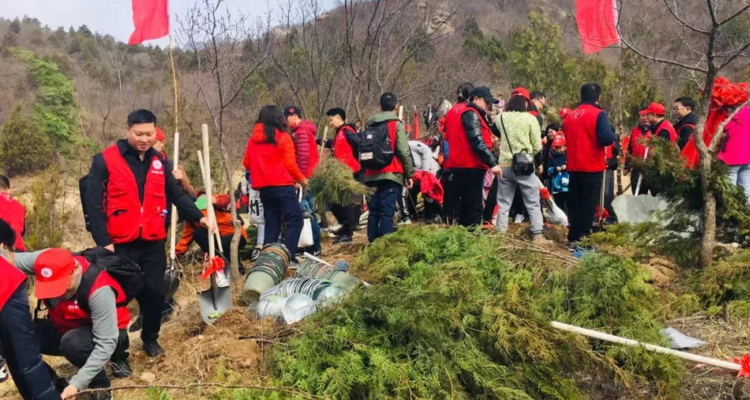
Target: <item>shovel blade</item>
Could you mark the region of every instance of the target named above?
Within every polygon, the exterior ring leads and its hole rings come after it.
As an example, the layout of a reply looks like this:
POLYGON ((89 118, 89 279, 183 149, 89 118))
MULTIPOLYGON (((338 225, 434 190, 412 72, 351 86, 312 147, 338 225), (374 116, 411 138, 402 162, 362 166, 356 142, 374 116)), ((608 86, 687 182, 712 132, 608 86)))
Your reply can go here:
POLYGON ((203 321, 207 324, 211 324, 223 314, 232 309, 233 308, 231 291, 229 287, 224 288, 210 288, 204 291, 198 293, 198 304, 203 321))
POLYGON ((183 273, 181 270, 173 269, 169 269, 165 271, 164 280, 164 296, 166 301, 172 299, 179 287, 181 280, 183 277, 183 273))

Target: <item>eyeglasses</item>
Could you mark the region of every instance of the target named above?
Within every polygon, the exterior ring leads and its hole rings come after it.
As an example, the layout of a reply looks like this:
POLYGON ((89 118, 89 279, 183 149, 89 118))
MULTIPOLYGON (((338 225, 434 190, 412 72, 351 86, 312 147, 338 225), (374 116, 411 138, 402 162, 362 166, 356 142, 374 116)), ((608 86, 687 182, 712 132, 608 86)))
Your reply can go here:
POLYGON ((688 108, 684 106, 675 106, 674 108, 673 106, 673 111, 679 111, 677 110, 688 108))

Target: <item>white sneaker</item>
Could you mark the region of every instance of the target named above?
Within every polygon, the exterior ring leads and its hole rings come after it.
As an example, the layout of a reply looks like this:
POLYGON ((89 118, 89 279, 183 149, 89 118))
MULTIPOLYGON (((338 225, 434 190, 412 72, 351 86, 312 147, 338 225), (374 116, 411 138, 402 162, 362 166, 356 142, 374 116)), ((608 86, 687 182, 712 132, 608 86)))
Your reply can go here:
POLYGON ((408 218, 398 222, 399 225, 408 225, 412 224, 411 220, 408 218))
POLYGON ((6 363, 4 359, 0 356, 0 383, 5 382, 8 378, 9 375, 6 367, 6 363))
POLYGON ((523 223, 525 219, 523 214, 517 214, 514 221, 515 224, 519 224, 523 223))
POLYGON ((222 271, 217 271, 216 274, 216 281, 217 287, 221 288, 225 288, 230 286, 230 284, 229 280, 226 276, 226 274, 222 271))

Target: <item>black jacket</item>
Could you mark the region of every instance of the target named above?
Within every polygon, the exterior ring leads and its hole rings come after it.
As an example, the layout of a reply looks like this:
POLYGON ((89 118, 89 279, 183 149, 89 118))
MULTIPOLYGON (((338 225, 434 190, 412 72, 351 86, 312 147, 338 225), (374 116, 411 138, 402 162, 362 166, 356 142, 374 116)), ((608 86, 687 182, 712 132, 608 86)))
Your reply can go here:
POLYGON ((497 165, 497 160, 490 149, 483 140, 481 122, 478 118, 484 118, 488 126, 491 124, 487 121, 486 112, 472 103, 470 103, 466 106, 477 111, 479 115, 468 110, 464 111, 461 117, 462 125, 466 134, 470 145, 475 154, 479 157, 481 161, 491 168, 497 165))
POLYGON ((681 119, 676 122, 674 126, 675 130, 678 134, 678 138, 677 143, 681 151, 688 142, 693 133, 698 122, 698 117, 693 111, 681 119))
MULTIPOLYGON (((106 228, 106 218, 102 207, 106 183, 110 177, 103 155, 100 153, 94 156, 89 175, 86 193, 86 209, 90 220, 92 236, 97 245, 102 247, 113 244, 106 228)), ((161 154, 152 148, 147 151, 142 162, 140 159, 137 150, 133 149, 125 139, 117 141, 117 146, 124 158, 135 178, 138 189, 139 201, 143 202, 146 178, 154 154, 169 168, 161 154)), ((195 205, 192 198, 186 193, 171 173, 165 173, 166 188, 167 204, 172 204, 176 206, 182 218, 191 222, 199 222, 203 216, 201 212, 195 205)))

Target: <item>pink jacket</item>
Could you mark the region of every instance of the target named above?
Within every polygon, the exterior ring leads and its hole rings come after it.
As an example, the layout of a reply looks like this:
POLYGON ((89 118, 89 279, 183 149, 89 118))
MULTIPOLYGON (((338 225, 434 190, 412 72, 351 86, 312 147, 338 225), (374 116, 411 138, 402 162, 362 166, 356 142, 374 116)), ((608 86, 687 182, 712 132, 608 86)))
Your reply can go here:
POLYGON ((719 153, 718 158, 730 166, 743 165, 750 164, 750 106, 744 106, 742 110, 726 125, 725 130, 727 133, 725 144, 719 153))

